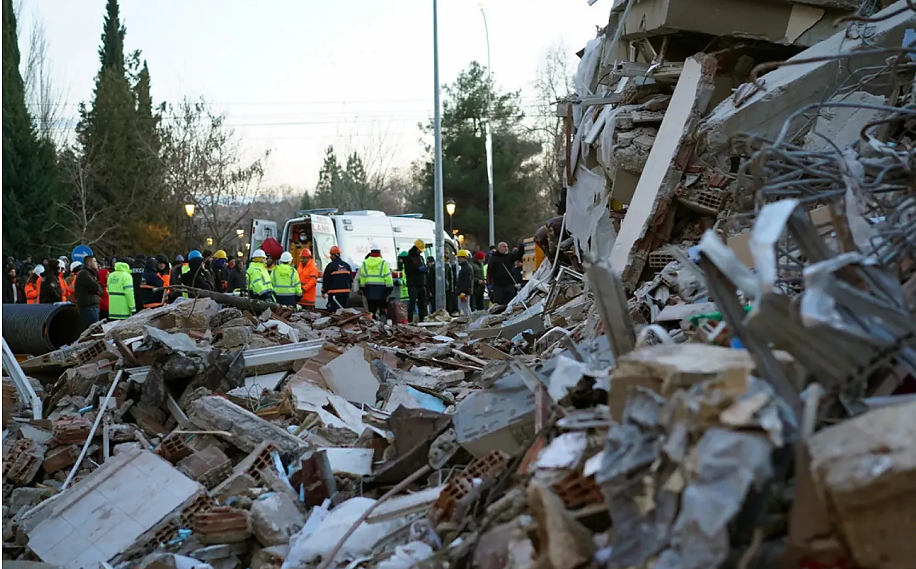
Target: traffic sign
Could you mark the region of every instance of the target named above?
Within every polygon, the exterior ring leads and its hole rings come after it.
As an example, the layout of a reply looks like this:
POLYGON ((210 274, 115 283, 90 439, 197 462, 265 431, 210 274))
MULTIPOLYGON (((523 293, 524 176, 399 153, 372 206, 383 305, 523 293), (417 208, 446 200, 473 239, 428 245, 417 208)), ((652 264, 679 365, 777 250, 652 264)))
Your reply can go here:
POLYGON ((89 256, 93 255, 92 249, 85 245, 77 245, 73 250, 71 256, 74 261, 78 261, 82 263, 87 255, 89 256))

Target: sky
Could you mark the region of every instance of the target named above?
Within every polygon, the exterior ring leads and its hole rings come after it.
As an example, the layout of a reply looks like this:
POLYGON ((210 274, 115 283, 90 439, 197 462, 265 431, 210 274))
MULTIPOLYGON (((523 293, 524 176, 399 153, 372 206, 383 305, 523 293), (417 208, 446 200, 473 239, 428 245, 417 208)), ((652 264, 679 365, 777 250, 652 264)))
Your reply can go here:
MULTIPOLYGON (((121 21, 126 27, 125 52, 141 49, 151 71, 153 101, 176 104, 186 97, 203 98, 218 112, 225 112, 250 158, 270 149, 266 185, 313 190, 327 145, 333 144, 340 154, 350 150, 373 153, 393 167, 407 167, 423 154, 419 124, 433 115, 433 47, 432 0, 121 0, 121 21)), ((493 76, 500 88, 522 91, 522 110, 534 112, 533 80, 550 46, 564 45, 573 67, 578 61, 575 55, 607 21, 611 3, 600 1, 589 7, 586 0, 438 0, 440 83, 449 83, 473 60, 487 62, 487 42, 480 5, 487 15, 493 76)), ((98 54, 106 0, 22 0, 20 47, 26 51, 28 34, 36 18, 44 22, 52 76, 66 98, 63 116, 76 119, 78 102, 90 100, 99 63, 98 54)))

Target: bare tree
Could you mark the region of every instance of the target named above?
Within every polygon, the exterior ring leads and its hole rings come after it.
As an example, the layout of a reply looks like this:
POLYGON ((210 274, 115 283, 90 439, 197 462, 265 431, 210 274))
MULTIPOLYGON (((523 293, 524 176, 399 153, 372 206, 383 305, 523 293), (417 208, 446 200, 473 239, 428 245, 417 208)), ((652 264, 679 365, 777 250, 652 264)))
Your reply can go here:
POLYGON ((166 123, 163 129, 161 157, 166 185, 173 201, 177 203, 191 203, 195 205, 195 224, 218 245, 231 243, 237 228, 246 224, 251 215, 252 204, 259 193, 269 151, 253 160, 243 158, 243 149, 233 130, 225 124, 226 114, 215 115, 204 100, 192 101, 187 99, 166 113, 175 118, 166 123))
MULTIPOLYGON (((59 87, 55 80, 48 53, 49 45, 44 20, 35 12, 28 38, 28 49, 24 59, 24 68, 22 74, 25 90, 27 106, 35 121, 39 136, 54 143, 60 149, 66 142, 69 130, 64 127, 63 109, 68 94, 59 87)), ((25 6, 24 0, 19 0, 14 9, 19 18, 25 6)))
POLYGON ((100 204, 93 187, 93 165, 86 156, 80 156, 70 148, 61 153, 59 165, 63 183, 68 184, 72 187, 70 203, 58 204, 66 214, 66 220, 58 227, 70 237, 64 242, 68 245, 85 244, 91 246, 106 244, 106 237, 118 226, 116 206, 100 204))
POLYGON ((572 66, 570 62, 569 51, 562 41, 552 44, 546 51, 544 60, 538 68, 534 84, 537 120, 535 130, 543 148, 538 167, 544 193, 549 196, 551 203, 557 201, 563 180, 558 166, 561 153, 565 150, 565 144, 563 119, 556 116, 556 103, 571 93, 572 66))

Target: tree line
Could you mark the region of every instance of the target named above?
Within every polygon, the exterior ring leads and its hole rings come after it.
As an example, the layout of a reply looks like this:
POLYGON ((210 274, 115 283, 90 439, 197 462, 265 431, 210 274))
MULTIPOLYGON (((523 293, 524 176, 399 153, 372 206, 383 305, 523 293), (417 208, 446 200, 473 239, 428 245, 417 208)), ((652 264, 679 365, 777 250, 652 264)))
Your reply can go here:
MULTIPOLYGON (((26 102, 26 86, 21 72, 16 15, 11 0, 2 0, 3 232, 4 255, 57 254, 84 243, 105 254, 185 251, 188 232, 201 239, 204 233, 218 244, 231 242, 243 219, 247 225, 248 211, 263 179, 267 153, 252 160, 243 160, 239 138, 225 123, 226 115, 214 113, 205 100, 186 99, 177 104, 155 103, 151 95, 152 73, 140 50, 125 51, 126 27, 121 23, 118 0, 107 0, 99 50, 99 66, 90 100, 80 104, 75 140, 66 142, 55 136, 49 116, 32 116, 26 102), (195 218, 192 225, 185 212, 185 204, 195 204, 195 218)), ((28 61, 27 74, 36 69, 28 61)))

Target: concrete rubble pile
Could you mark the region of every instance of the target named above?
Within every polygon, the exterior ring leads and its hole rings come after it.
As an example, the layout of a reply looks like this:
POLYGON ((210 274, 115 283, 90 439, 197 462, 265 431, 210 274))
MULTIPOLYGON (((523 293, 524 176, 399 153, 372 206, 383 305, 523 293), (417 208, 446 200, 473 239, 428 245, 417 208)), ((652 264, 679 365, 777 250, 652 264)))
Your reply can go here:
POLYGON ((706 1, 701 8, 678 0, 633 0, 611 7, 610 25, 583 51, 575 95, 557 105, 568 124, 566 214, 544 262, 510 305, 456 319, 440 312, 415 325, 385 326, 352 309, 329 313, 223 308, 210 299, 191 299, 88 330, 77 344, 20 364, 40 404, 36 418, 23 384, 4 378, 3 556, 51 567, 236 568, 420 567, 525 568, 911 568, 916 551, 907 531, 916 510, 916 254, 916 202, 912 157, 916 108, 916 13, 905 1, 872 10, 840 1, 796 3, 706 1), (718 10, 723 20, 704 17, 703 10, 718 10))

